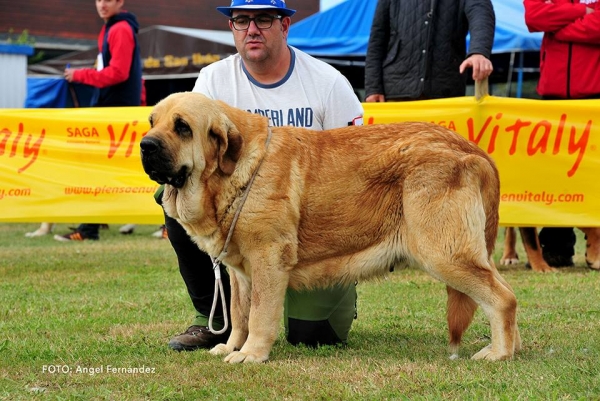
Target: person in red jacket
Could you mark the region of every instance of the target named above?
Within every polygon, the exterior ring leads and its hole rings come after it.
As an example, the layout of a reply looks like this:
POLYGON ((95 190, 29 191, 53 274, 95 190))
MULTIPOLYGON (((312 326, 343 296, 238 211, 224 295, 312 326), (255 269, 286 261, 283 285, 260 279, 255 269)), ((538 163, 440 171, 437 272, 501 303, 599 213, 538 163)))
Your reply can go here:
MULTIPOLYGON (((544 99, 579 99, 600 98, 600 0, 524 0, 526 26, 532 32, 544 32, 540 53, 540 76, 536 92, 544 99)), ((544 259, 552 267, 572 266, 576 237, 572 227, 546 227, 541 230, 539 237, 544 259)))
POLYGON ((122 10, 125 0, 96 0, 96 6, 98 14, 105 22, 98 37, 98 45, 99 53, 95 69, 91 68, 76 69, 66 68, 63 75, 67 81, 81 83, 100 88, 100 94, 96 106, 140 106, 142 95, 142 66, 137 36, 139 26, 136 16, 129 12, 122 10))
MULTIPOLYGON (((99 53, 95 69, 91 68, 76 69, 66 68, 63 75, 67 81, 85 84, 99 88, 99 95, 96 107, 140 106, 145 100, 145 93, 142 80, 142 65, 137 35, 139 27, 136 16, 129 12, 122 10, 125 0, 95 0, 96 8, 100 17, 105 21, 98 37, 98 45, 99 53)), ((55 235, 54 239, 61 241, 71 241, 98 240, 100 224, 80 224, 73 232, 63 235, 55 235)))
POLYGON ((600 1, 596 0, 524 0, 525 12, 525 21, 530 32, 544 32, 540 53, 540 77, 537 90, 542 97, 552 99, 580 99, 600 97, 600 13, 595 11, 600 7, 600 1))

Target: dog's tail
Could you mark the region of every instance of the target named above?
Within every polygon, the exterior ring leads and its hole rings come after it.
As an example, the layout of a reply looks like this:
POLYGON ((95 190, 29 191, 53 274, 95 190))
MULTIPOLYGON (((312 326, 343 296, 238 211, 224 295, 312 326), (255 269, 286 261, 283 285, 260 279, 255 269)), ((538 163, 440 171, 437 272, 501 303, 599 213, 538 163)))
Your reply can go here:
POLYGON ((476 302, 469 296, 449 286, 446 287, 448 296, 447 303, 447 320, 450 340, 449 347, 451 355, 450 358, 454 359, 458 358, 458 352, 463 334, 470 324, 478 306, 476 302))

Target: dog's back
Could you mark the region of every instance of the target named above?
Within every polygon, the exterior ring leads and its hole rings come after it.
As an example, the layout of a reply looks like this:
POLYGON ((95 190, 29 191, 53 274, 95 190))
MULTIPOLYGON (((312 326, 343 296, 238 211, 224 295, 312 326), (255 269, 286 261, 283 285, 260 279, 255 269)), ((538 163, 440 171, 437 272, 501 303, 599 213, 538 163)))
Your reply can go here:
POLYGON ((427 123, 402 123, 398 124, 351 127, 316 133, 286 127, 273 130, 273 145, 265 161, 263 175, 268 178, 263 185, 292 189, 291 194, 280 194, 292 198, 294 193, 299 194, 296 200, 298 214, 298 263, 292 274, 291 286, 311 286, 315 280, 322 284, 325 276, 333 282, 341 278, 351 281, 381 274, 391 267, 407 261, 429 266, 430 259, 449 260, 463 253, 478 253, 483 260, 489 259, 496 239, 498 222, 499 188, 498 173, 493 162, 485 152, 448 129, 427 123))

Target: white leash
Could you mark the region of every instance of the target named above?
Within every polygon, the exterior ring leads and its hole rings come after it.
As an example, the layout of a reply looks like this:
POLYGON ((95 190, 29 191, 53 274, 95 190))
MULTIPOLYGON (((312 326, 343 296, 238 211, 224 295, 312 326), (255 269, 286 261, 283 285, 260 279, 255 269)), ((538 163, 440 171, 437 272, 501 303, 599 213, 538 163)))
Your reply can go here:
MULTIPOLYGON (((252 184, 265 157, 263 157, 250 179, 242 196, 240 203, 232 221, 223 249, 217 258, 210 257, 213 263, 213 269, 215 277, 215 286, 213 302, 208 322, 208 327, 212 334, 218 335, 225 333, 229 327, 229 323, 227 313, 227 306, 222 282, 220 268, 220 264, 227 254, 227 249, 237 221, 247 197, 250 191, 252 184), (218 331, 214 330, 213 323, 214 314, 218 300, 219 294, 220 294, 224 319, 224 325, 222 329, 218 331)), ((268 135, 265 144, 265 156, 271 137, 271 129, 269 126, 268 131, 268 135)))

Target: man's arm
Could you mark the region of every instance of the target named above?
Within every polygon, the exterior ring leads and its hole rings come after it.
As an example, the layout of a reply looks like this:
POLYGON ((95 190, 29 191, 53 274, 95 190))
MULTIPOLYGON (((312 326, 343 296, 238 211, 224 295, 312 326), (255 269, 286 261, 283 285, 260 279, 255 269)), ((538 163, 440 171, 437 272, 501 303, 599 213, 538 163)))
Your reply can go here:
POLYGON ((111 59, 108 66, 106 66, 100 71, 93 69, 83 69, 73 70, 72 81, 78 82, 100 88, 111 86, 128 80, 134 52, 135 42, 132 29, 127 22, 119 22, 112 27, 109 32, 108 44, 111 55, 111 59))
POLYGON ((530 32, 554 32, 572 23, 578 19, 586 15, 586 4, 581 4, 565 3, 555 4, 548 0, 524 0, 525 14, 525 22, 530 32))
POLYGON ((383 96, 384 94, 382 73, 383 69, 383 63, 387 54, 387 49, 390 33, 390 0, 379 0, 375 12, 371 28, 367 53, 365 61, 365 86, 367 101, 375 101, 368 98, 372 95, 376 95, 383 99, 378 101, 384 101, 383 96))
POLYGON ((495 15, 492 4, 490 0, 467 0, 465 3, 465 13, 469 24, 470 42, 467 57, 461 64, 459 68, 461 74, 468 68, 472 68, 472 78, 475 80, 482 80, 488 77, 493 71, 493 66, 490 60, 493 45, 495 29, 495 15))
MULTIPOLYGON (((478 54, 483 56, 488 59, 491 57, 495 30, 495 16, 491 0, 467 0, 465 3, 465 14, 468 21, 470 40, 467 56, 468 57, 474 54, 478 54)), ((450 31, 448 34, 451 35, 450 31)))
POLYGON ((591 8, 587 7, 587 13, 583 18, 579 18, 574 22, 555 32, 555 37, 557 40, 583 43, 599 45, 600 43, 600 13, 591 8))

